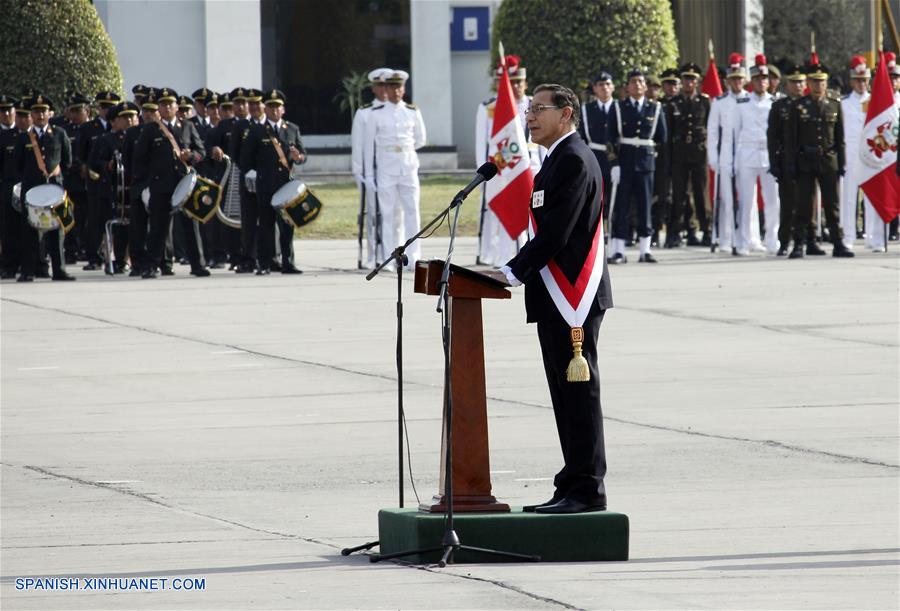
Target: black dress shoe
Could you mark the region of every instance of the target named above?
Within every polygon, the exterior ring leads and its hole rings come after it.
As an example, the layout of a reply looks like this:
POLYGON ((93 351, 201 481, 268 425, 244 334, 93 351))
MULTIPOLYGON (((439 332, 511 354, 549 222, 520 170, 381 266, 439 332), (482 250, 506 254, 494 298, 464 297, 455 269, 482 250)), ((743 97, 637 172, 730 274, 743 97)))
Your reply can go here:
POLYGON ((100 267, 99 265, 93 262, 90 262, 86 265, 82 267, 83 271, 94 271, 101 268, 100 267))
POLYGON ((175 273, 173 269, 168 267, 163 267, 160 272, 162 276, 173 276, 176 274, 175 273))
POLYGON ((33 282, 34 280, 34 276, 26 274, 22 274, 17 278, 17 282, 33 282))
POLYGON ((129 277, 139 277, 142 275, 142 271, 138 268, 132 268, 129 274, 128 273, 129 277))
POLYGON ((612 257, 607 258, 607 263, 614 265, 623 264, 627 263, 627 259, 624 254, 620 253, 616 253, 612 257))
POLYGON ((221 262, 213 260, 214 261, 211 261, 209 265, 209 269, 219 269, 223 268, 223 264, 221 262))
POLYGON ((819 256, 827 254, 818 244, 814 242, 809 242, 806 247, 806 254, 810 255, 819 256))
POLYGON ((155 270, 151 269, 146 269, 141 273, 141 277, 144 279, 156 278, 157 274, 155 270))
POLYGON ((202 267, 196 267, 191 269, 190 274, 199 277, 207 277, 212 274, 206 269, 202 267))
POLYGON ((555 496, 543 503, 534 505, 527 505, 523 506, 522 511, 525 512, 535 512, 538 507, 542 507, 552 505, 557 503, 563 499, 555 496))
POLYGON ((604 498, 599 499, 591 503, 587 503, 573 499, 565 498, 554 504, 541 506, 535 509, 535 513, 546 514, 567 514, 602 511, 606 511, 606 502, 604 498))
POLYGON ((52 281, 75 281, 76 279, 75 277, 70 275, 64 271, 57 272, 52 275, 52 281))
POLYGON ((301 274, 304 272, 294 266, 289 264, 290 265, 283 265, 281 269, 281 274, 301 274))
POLYGON ((270 271, 274 271, 277 272, 281 271, 282 267, 282 265, 276 261, 273 260, 270 266, 269 267, 270 271))
POLYGON ((833 257, 847 258, 851 258, 855 257, 855 253, 844 246, 842 242, 837 242, 834 248, 832 253, 833 257))
POLYGON ((705 232, 703 237, 701 241, 701 246, 709 247, 712 245, 711 240, 711 236, 709 232, 705 232))
POLYGON ((696 235, 693 232, 688 234, 687 239, 687 245, 690 246, 701 246, 701 242, 697 239, 696 235))
POLYGON ((657 260, 650 253, 640 254, 638 261, 640 263, 657 263, 657 260))
POLYGON ((668 249, 675 248, 679 248, 683 246, 683 242, 682 242, 681 238, 676 235, 671 237, 672 238, 667 238, 664 244, 664 248, 668 249))
POLYGON ((784 246, 780 246, 775 256, 782 257, 787 255, 787 247, 784 246))
POLYGON ((788 258, 791 259, 804 258, 804 253, 803 246, 800 244, 796 244, 793 248, 788 258))
POLYGON ((261 269, 257 269, 256 274, 257 275, 267 275, 271 274, 269 269, 259 268, 261 269))
POLYGON ((235 271, 237 273, 253 273, 255 270, 253 264, 241 263, 236 266, 235 271))

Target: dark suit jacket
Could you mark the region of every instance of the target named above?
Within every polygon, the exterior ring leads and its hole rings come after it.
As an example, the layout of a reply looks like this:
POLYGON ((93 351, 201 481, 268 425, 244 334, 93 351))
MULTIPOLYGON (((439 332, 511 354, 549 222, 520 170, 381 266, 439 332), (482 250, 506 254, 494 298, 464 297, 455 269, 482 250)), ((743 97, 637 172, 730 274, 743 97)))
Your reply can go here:
MULTIPOLYGON (((224 174, 225 165, 224 161, 220 162, 213 161, 211 155, 213 147, 218 147, 227 155, 231 156, 231 146, 232 136, 235 134, 236 118, 231 118, 222 120, 214 127, 208 131, 205 139, 205 144, 207 153, 208 177, 220 183, 224 174)), ((239 159, 232 158, 232 164, 239 164, 239 159)))
POLYGON ((97 182, 97 197, 115 201, 117 178, 115 164, 115 152, 122 153, 126 136, 126 131, 115 132, 111 131, 102 135, 97 139, 92 147, 88 163, 89 169, 99 175, 97 182))
MULTIPOLYGON (((174 156, 172 146, 157 122, 145 124, 137 140, 133 154, 133 168, 135 176, 146 176, 152 194, 171 194, 175 189, 178 182, 187 172, 184 164, 174 156)), ((189 164, 196 166, 205 158, 205 148, 193 124, 188 121, 177 120, 176 129, 172 130, 172 134, 181 149, 188 149, 193 153, 189 164)))
MULTIPOLYGON (((540 275, 540 270, 553 259, 570 282, 575 282, 590 250, 594 234, 601 219, 602 180, 600 168, 592 152, 576 133, 561 142, 546 159, 534 182, 534 192, 544 191, 544 205, 532 209, 537 227, 536 234, 508 264, 514 276, 525 284, 525 303, 528 323, 561 319, 540 275)), ((613 307, 609 274, 604 262, 604 271, 595 299, 594 311, 613 307)))
MULTIPOLYGON (((16 163, 22 183, 21 193, 24 196, 30 188, 50 182, 62 186, 63 178, 60 173, 48 181, 38 166, 28 132, 19 132, 15 153, 16 163)), ((47 172, 52 173, 56 167, 61 166, 61 170, 68 167, 71 163, 72 156, 70 140, 62 128, 48 125, 42 137, 38 139, 47 172)))
POLYGON ((281 163, 272 140, 277 139, 289 164, 293 165, 290 156, 290 146, 292 145, 305 154, 298 125, 284 120, 281 127, 277 133, 268 121, 262 125, 252 125, 241 149, 240 167, 245 172, 251 169, 256 170, 257 174, 256 184, 257 192, 272 193, 285 184, 290 181, 290 170, 281 163))
POLYGON ((659 148, 663 148, 667 140, 667 128, 665 114, 660 106, 659 117, 654 131, 653 122, 657 107, 661 102, 645 99, 640 112, 629 97, 617 104, 621 116, 622 134, 619 133, 616 105, 612 105, 608 125, 611 146, 608 151, 612 164, 621 166, 621 172, 651 172, 655 170, 657 152, 655 146, 638 146, 623 144, 618 141, 623 137, 630 138, 652 139, 659 148))
MULTIPOLYGON (((87 165, 91 149, 99 137, 110 130, 110 125, 108 121, 105 127, 98 116, 92 120, 87 122, 79 127, 77 140, 76 142, 77 148, 73 149, 73 156, 81 164, 85 166, 87 165)), ((85 181, 85 189, 92 197, 96 191, 97 186, 96 181, 92 180, 88 177, 85 181)))
POLYGON ((146 175, 136 175, 134 172, 134 166, 133 162, 135 145, 146 123, 142 123, 128 128, 125 133, 125 139, 123 147, 123 159, 125 166, 126 183, 130 188, 130 197, 133 199, 139 199, 142 191, 147 185, 147 179, 146 175))

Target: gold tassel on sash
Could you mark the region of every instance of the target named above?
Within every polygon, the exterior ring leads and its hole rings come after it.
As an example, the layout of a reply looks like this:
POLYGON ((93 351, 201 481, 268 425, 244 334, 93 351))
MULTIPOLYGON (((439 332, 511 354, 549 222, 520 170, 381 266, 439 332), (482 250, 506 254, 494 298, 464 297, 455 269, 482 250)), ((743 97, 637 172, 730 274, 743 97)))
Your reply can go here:
POLYGON ((584 332, 582 327, 574 327, 569 330, 573 348, 573 357, 568 366, 567 371, 567 382, 586 382, 590 380, 590 375, 588 363, 582 354, 582 346, 584 339, 584 332))

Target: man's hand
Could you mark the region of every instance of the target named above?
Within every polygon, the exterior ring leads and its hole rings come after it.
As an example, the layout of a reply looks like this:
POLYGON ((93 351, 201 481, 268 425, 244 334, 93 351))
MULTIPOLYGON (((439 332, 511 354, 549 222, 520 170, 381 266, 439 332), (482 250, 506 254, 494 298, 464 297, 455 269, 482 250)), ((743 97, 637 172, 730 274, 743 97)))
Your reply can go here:
POLYGON ((377 186, 374 180, 370 177, 365 179, 364 178, 364 183, 367 189, 373 193, 377 193, 377 186))
POLYGON ((216 161, 221 161, 224 157, 224 153, 222 149, 218 146, 214 146, 211 151, 211 157, 216 161))
POLYGON ((305 160, 305 156, 292 144, 290 147, 290 155, 292 160, 296 163, 300 164, 305 160))
POLYGON ((610 172, 612 184, 618 184, 620 180, 620 172, 621 174, 620 166, 616 165, 611 168, 610 172))
POLYGON ((193 155, 192 151, 191 151, 187 149, 181 151, 179 157, 182 161, 186 163, 190 162, 193 156, 193 155))

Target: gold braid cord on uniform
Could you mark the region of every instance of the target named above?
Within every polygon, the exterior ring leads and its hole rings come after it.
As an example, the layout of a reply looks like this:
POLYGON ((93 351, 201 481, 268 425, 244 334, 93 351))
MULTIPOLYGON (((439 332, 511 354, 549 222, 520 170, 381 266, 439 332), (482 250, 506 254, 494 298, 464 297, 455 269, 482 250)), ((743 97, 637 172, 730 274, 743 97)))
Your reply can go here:
POLYGON ((187 170, 190 170, 188 164, 181 159, 182 150, 178 145, 173 135, 164 122, 160 119, 156 120, 156 121, 160 129, 172 146, 173 152, 173 156, 184 165, 187 170))
POLYGON ((574 327, 569 330, 573 348, 573 357, 570 362, 567 369, 567 382, 586 382, 590 380, 589 364, 582 354, 582 347, 584 339, 584 332, 582 327, 574 327))
POLYGON ((60 173, 60 166, 58 165, 55 167, 52 173, 48 173, 42 153, 33 130, 30 130, 28 133, 37 165, 40 170, 44 175, 48 179, 60 173))
MULTIPOLYGON (((290 169, 289 164, 287 160, 282 147, 278 138, 277 132, 275 132, 270 134, 272 143, 275 148, 277 154, 280 162, 286 169, 290 169)), ((270 132, 273 131, 271 127, 269 127, 270 132)))

